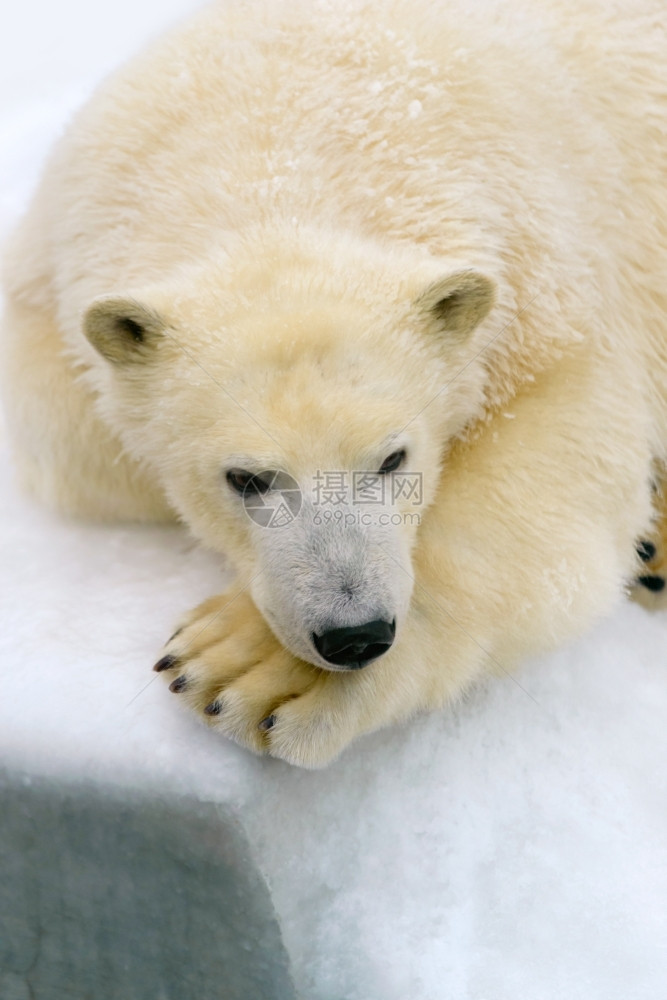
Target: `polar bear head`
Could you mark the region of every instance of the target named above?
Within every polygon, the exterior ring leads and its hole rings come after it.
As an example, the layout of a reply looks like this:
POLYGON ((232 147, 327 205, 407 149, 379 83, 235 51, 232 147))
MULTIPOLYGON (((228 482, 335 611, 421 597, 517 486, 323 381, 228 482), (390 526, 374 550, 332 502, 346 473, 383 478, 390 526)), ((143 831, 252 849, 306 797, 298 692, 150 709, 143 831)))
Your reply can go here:
POLYGON ((482 408, 486 375, 480 360, 480 331, 494 302, 494 282, 466 261, 433 259, 343 238, 300 232, 298 241, 261 233, 160 281, 100 297, 85 311, 84 332, 98 354, 92 364, 100 413, 119 433, 128 451, 154 471, 174 508, 199 539, 230 556, 276 636, 297 656, 333 670, 360 668, 387 651, 400 632, 412 594, 411 553, 437 491, 447 445, 482 408))

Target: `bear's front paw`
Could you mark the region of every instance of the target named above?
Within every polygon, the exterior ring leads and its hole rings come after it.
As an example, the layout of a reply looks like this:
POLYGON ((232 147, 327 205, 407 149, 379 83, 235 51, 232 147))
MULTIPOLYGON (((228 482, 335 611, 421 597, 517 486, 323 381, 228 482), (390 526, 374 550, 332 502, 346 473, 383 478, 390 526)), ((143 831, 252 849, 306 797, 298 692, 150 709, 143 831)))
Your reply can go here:
POLYGON ((353 736, 340 703, 340 688, 353 679, 343 674, 334 674, 297 659, 280 644, 249 596, 244 591, 233 591, 206 601, 195 610, 167 643, 164 654, 154 668, 169 680, 170 691, 180 695, 208 724, 242 745, 258 753, 266 753, 304 767, 318 767, 327 763, 340 752, 353 736))
POLYGON ((636 550, 642 565, 642 571, 635 580, 630 594, 634 600, 650 610, 667 607, 667 481, 654 483, 655 520, 652 533, 637 544, 636 550))

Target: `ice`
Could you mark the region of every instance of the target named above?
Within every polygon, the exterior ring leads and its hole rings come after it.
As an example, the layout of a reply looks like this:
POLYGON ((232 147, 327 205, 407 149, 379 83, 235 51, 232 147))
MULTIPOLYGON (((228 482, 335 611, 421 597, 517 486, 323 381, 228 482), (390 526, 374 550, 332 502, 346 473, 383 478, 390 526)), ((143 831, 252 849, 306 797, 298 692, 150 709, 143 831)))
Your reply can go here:
MULTIPOLYGON (((199 550, 180 529, 94 526, 57 517, 21 495, 14 484, 4 434, 0 439, 1 566, 0 699, 0 760, 27 782, 82 777, 118 796, 144 789, 166 801, 184 795, 231 810, 268 885, 300 996, 312 1000, 656 1000, 667 995, 667 655, 667 619, 625 604, 588 636, 553 655, 525 665, 516 677, 495 677, 455 708, 361 740, 324 772, 299 771, 219 741, 187 714, 150 668, 177 618, 198 601, 223 588, 229 574, 219 558, 199 550)), ((0 68, 0 227, 5 231, 24 203, 48 144, 94 80, 175 15, 193 8, 186 0, 138 5, 122 0, 86 6, 66 0, 54 7, 33 1, 13 10, 14 38, 5 30, 0 68)))

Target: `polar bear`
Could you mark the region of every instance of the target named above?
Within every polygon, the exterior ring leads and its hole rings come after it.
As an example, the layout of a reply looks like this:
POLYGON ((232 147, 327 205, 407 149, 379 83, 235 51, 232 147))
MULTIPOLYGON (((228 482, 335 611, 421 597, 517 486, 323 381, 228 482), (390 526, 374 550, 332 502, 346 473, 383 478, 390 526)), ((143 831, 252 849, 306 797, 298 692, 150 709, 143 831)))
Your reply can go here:
POLYGON ((209 6, 106 82, 57 145, 29 210, 5 253, 4 397, 19 475, 28 489, 61 509, 86 517, 182 521, 205 545, 229 555, 239 573, 231 590, 204 603, 182 622, 156 666, 174 691, 217 731, 253 749, 308 767, 325 765, 358 735, 452 700, 484 673, 508 671, 525 656, 551 648, 605 615, 637 576, 645 602, 661 603, 665 533, 662 483, 667 455, 667 67, 662 3, 484 2, 409 0, 250 0, 209 6))

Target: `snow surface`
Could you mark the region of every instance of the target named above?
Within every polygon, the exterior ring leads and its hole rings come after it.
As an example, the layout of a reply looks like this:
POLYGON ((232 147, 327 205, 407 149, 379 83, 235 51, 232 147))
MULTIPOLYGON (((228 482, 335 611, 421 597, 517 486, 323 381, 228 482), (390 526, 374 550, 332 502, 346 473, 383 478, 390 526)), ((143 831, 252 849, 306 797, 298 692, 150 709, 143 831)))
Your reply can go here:
MULTIPOLYGON (((17 493, 3 435, 0 439, 0 602, 3 624, 0 634, 0 761, 31 774, 89 776, 103 784, 189 794, 234 805, 271 889, 297 986, 306 1000, 660 1000, 667 997, 667 663, 667 616, 653 616, 629 604, 580 642, 524 667, 516 679, 496 678, 458 708, 365 738, 325 772, 300 771, 221 742, 186 714, 149 669, 178 615, 224 585, 225 571, 218 558, 199 550, 180 529, 93 526, 60 519, 17 493)), ((0 231, 5 232, 26 199, 45 151, 69 113, 101 75, 176 15, 195 7, 186 0, 136 3, 23 0, 0 30, 0 231)))

